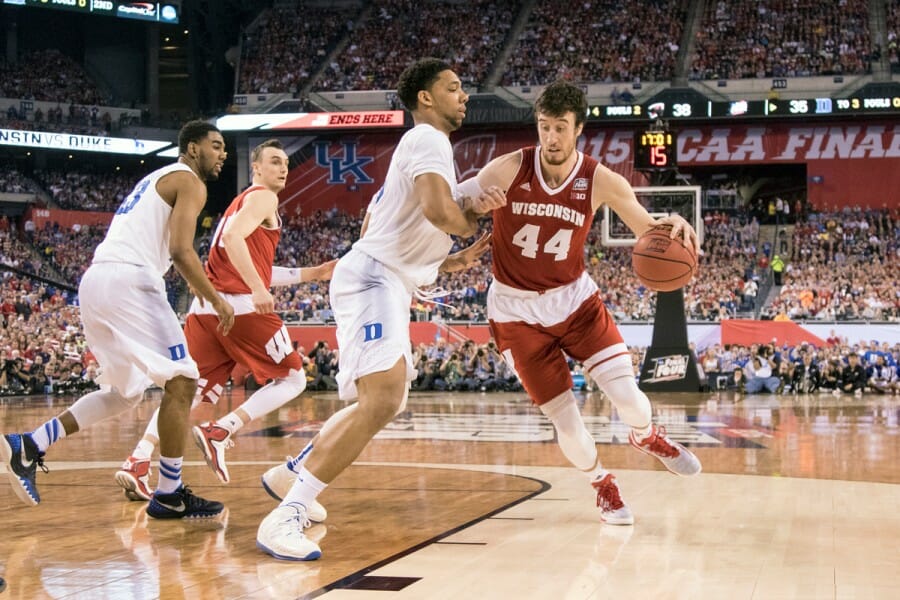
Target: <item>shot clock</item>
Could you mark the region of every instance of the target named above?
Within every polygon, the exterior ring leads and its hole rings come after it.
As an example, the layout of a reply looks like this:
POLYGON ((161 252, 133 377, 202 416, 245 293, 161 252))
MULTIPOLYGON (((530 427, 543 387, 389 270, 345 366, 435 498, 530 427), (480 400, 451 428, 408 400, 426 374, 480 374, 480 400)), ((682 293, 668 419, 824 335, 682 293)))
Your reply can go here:
POLYGON ((677 166, 677 135, 667 129, 647 130, 636 132, 634 136, 634 169, 652 170, 673 168, 677 166))

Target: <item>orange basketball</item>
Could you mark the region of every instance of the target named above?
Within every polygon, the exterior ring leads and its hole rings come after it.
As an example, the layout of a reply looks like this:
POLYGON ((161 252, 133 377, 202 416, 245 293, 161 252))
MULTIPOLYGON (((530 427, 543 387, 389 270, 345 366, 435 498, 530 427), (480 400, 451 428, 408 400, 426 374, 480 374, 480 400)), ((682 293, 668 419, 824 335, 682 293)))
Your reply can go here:
POLYGON ((665 225, 652 228, 639 238, 633 249, 632 264, 635 274, 644 285, 655 291, 673 291, 684 287, 697 273, 697 258, 693 247, 685 242, 682 237, 670 238, 671 226, 665 225))

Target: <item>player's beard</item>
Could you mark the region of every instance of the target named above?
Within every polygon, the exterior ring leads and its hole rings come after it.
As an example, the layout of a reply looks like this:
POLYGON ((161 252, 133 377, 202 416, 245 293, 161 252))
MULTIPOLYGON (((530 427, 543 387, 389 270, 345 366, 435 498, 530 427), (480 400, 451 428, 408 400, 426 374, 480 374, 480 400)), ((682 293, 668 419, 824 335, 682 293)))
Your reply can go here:
POLYGON ((542 150, 542 160, 547 164, 553 166, 560 166, 565 164, 571 156, 571 152, 563 155, 562 152, 556 152, 552 154, 546 150, 542 150), (557 156, 561 156, 561 158, 557 158, 557 156))

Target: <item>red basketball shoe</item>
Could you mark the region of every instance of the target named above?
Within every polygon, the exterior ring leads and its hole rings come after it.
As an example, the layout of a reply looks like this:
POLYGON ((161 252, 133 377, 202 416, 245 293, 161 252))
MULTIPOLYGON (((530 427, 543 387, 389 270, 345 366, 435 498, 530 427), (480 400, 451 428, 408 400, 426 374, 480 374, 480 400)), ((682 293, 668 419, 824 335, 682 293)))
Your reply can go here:
POLYGON ((691 452, 681 444, 673 441, 667 437, 665 427, 652 425, 651 434, 642 440, 638 442, 633 429, 629 436, 629 443, 637 449, 660 460, 670 472, 684 476, 692 476, 700 473, 702 468, 699 459, 691 452))
POLYGON ((141 459, 131 456, 123 463, 121 468, 115 475, 115 479, 118 485, 124 489, 125 496, 130 500, 137 501, 149 501, 152 496, 152 492, 149 482, 149 476, 151 471, 149 459, 141 459))
POLYGON ((635 522, 630 508, 622 501, 620 493, 613 474, 607 473, 604 477, 591 483, 592 487, 597 491, 597 505, 601 510, 601 517, 604 522, 611 525, 631 525, 635 522))
POLYGON ((213 422, 205 422, 198 426, 194 426, 191 431, 196 444, 203 452, 207 464, 216 474, 222 483, 228 483, 230 479, 224 456, 227 448, 233 447, 234 443, 231 439, 231 432, 225 428, 213 422))

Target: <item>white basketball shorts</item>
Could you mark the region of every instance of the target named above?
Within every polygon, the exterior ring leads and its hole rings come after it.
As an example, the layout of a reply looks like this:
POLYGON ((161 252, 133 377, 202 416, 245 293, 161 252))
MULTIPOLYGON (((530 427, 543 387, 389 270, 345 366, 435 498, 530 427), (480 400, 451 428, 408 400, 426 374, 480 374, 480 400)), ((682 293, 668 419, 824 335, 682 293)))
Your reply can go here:
POLYGON ((336 264, 330 286, 330 300, 337 327, 336 333, 339 351, 339 370, 337 378, 340 399, 352 399, 358 396, 356 381, 362 376, 388 370, 402 357, 407 361, 407 381, 415 379, 417 372, 413 367, 409 329, 411 293, 396 274, 380 262, 357 250, 352 250, 336 264))
POLYGON ((97 263, 90 266, 82 278, 79 288, 79 299, 85 335, 90 351, 95 355, 102 370, 97 383, 110 386, 127 398, 140 394, 152 383, 164 388, 166 382, 179 375, 194 379, 199 377, 197 366, 188 353, 184 334, 176 315, 167 300, 164 281, 148 268, 122 263, 97 263))

